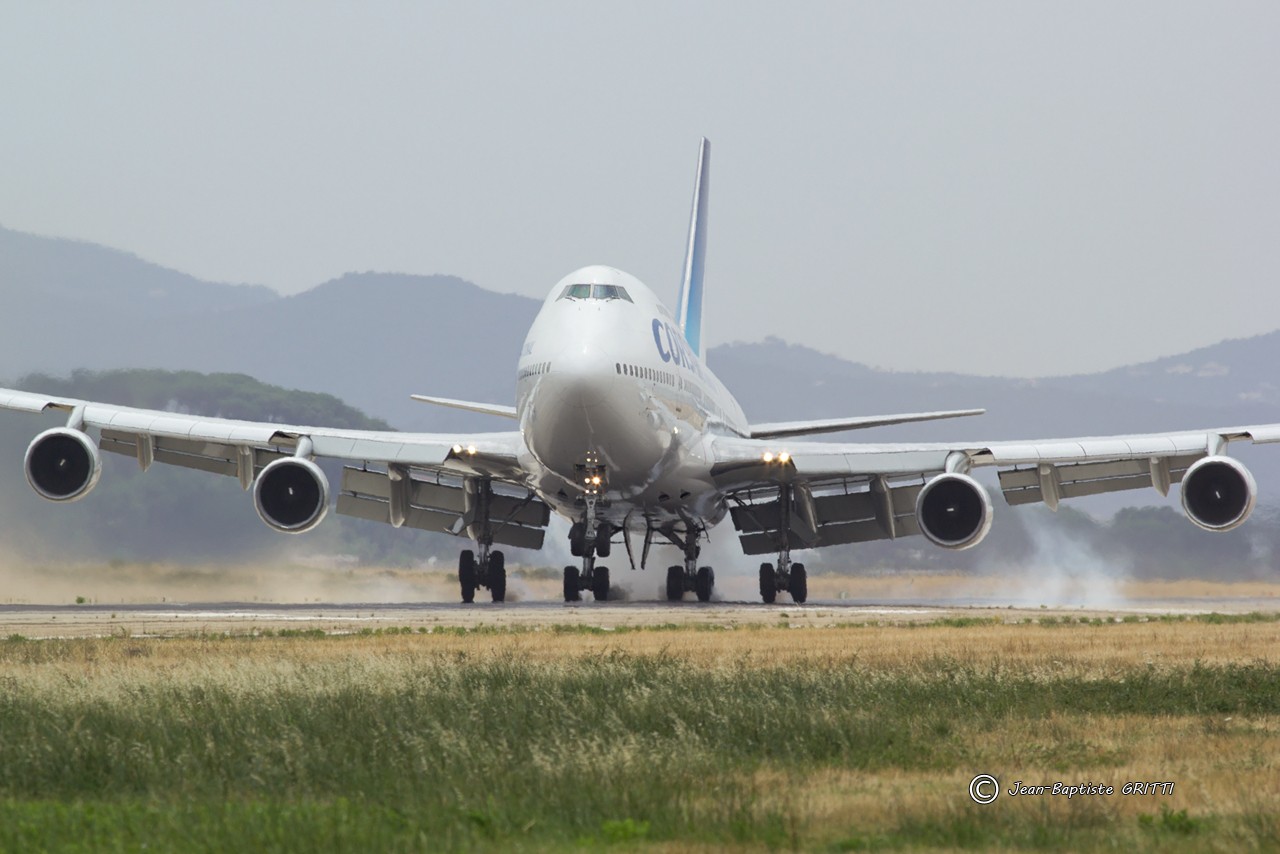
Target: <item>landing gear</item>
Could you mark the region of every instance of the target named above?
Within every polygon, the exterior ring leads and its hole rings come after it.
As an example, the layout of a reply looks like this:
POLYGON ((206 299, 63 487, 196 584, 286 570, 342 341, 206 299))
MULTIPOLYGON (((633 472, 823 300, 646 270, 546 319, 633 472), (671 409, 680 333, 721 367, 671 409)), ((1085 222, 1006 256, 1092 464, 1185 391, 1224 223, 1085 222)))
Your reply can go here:
POLYGON ((564 568, 563 593, 565 602, 581 602, 582 591, 590 590, 595 601, 602 602, 608 600, 610 588, 610 575, 608 567, 594 565, 594 557, 586 557, 581 571, 577 566, 569 565, 564 568))
MULTIPOLYGON (((595 565, 596 556, 607 557, 611 554, 611 540, 614 530, 610 523, 596 520, 597 503, 600 499, 598 489, 589 489, 584 496, 585 512, 583 521, 574 523, 570 529, 570 549, 573 556, 582 558, 581 568, 571 565, 564 568, 563 593, 565 602, 581 601, 583 590, 590 590, 596 602, 607 601, 610 588, 610 575, 607 567, 595 565)), ((595 478, 594 486, 598 487, 602 476, 599 469, 588 470, 587 481, 595 478)))
POLYGON ((462 602, 468 604, 473 603, 477 587, 488 587, 494 602, 505 602, 506 580, 505 557, 502 551, 489 551, 488 546, 482 544, 479 559, 471 549, 463 550, 460 555, 458 573, 462 602))
POLYGON ((597 555, 604 558, 609 558, 611 551, 611 540, 613 532, 613 528, 608 522, 601 522, 598 526, 596 535, 594 539, 595 550, 597 555))
POLYGON ((470 550, 464 550, 460 554, 458 575, 460 584, 462 602, 466 604, 473 603, 477 585, 476 578, 476 565, 474 552, 470 550))
POLYGON ((672 566, 668 568, 665 591, 668 601, 681 601, 686 592, 691 591, 695 592, 700 603, 710 601, 714 590, 714 572, 710 566, 696 567, 700 551, 698 540, 702 533, 701 529, 690 525, 683 539, 672 531, 664 531, 665 536, 685 551, 684 566, 672 566))
POLYGON ((795 603, 804 604, 807 599, 807 573, 803 563, 784 563, 780 560, 778 569, 774 570, 774 565, 770 563, 761 563, 759 580, 761 599, 766 604, 775 604, 777 593, 781 590, 788 592, 795 603))
POLYGON ((794 602, 798 604, 804 604, 807 598, 807 574, 803 563, 795 563, 791 565, 788 590, 794 602))
POLYGON ((607 601, 610 587, 610 577, 608 567, 597 566, 593 568, 592 583, 592 589, 593 595, 596 601, 607 601))
POLYGON ((504 602, 506 589, 505 555, 500 551, 490 552, 487 576, 493 602, 504 602))
POLYGON ((804 604, 807 599, 807 573, 802 563, 792 563, 790 556, 790 516, 792 500, 792 491, 790 485, 782 485, 779 491, 779 504, 781 515, 779 553, 776 570, 771 563, 762 563, 759 572, 759 587, 762 600, 765 604, 774 604, 779 590, 786 590, 796 604, 804 604))
POLYGON ((695 580, 695 590, 697 597, 700 602, 706 602, 710 601, 712 595, 714 584, 714 573, 710 566, 704 566, 698 569, 695 580))
POLYGON ((759 587, 762 600, 766 604, 772 604, 776 601, 777 589, 777 583, 773 565, 770 563, 762 563, 759 572, 759 587))
POLYGON ((666 583, 666 596, 669 601, 680 601, 683 597, 685 590, 685 577, 684 568, 680 566, 672 566, 668 568, 666 583))
POLYGON ((579 582, 579 569, 575 566, 570 565, 565 567, 564 573, 563 590, 564 598, 566 602, 573 602, 580 601, 581 597, 581 588, 579 582))
POLYGON ((490 506, 493 495, 490 482, 487 478, 475 478, 464 481, 464 518, 468 519, 467 532, 477 543, 479 554, 469 549, 462 551, 459 559, 458 574, 462 603, 473 604, 477 588, 486 587, 490 590, 493 602, 505 602, 506 582, 505 557, 502 551, 491 551, 493 536, 490 523, 490 506))

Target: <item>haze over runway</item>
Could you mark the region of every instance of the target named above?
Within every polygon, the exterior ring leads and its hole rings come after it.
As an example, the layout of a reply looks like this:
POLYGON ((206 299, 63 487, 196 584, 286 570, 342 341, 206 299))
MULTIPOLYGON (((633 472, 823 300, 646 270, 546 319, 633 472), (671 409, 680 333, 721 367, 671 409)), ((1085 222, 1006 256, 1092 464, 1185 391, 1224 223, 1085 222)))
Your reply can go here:
POLYGON ((260 283, 291 294, 353 269, 456 274, 493 290, 539 296, 568 270, 596 261, 628 269, 669 300, 677 286, 689 200, 689 149, 705 134, 719 146, 707 268, 709 344, 775 336, 877 366, 1036 376, 1096 370, 1277 328, 1280 212, 1280 117, 1280 9, 1273 4, 1089 3, 1057 8, 1012 3, 887 5, 827 3, 792 6, 727 2, 630 7, 575 4, 402 4, 322 9, 303 3, 83 7, 9 4, 0 31, 0 225, 103 243, 208 279, 260 283))

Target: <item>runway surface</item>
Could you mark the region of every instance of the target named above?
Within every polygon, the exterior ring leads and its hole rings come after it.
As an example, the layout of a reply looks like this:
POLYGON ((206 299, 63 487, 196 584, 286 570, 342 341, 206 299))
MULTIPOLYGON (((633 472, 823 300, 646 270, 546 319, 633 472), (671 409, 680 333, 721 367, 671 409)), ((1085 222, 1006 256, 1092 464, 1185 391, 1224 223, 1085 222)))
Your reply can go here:
POLYGON ((0 637, 19 635, 30 638, 126 635, 135 636, 171 636, 207 633, 248 633, 268 629, 317 629, 334 634, 407 627, 414 630, 440 628, 589 626, 603 629, 665 625, 745 625, 832 626, 844 624, 931 622, 950 617, 998 618, 1011 622, 1047 617, 1103 618, 1146 617, 1164 614, 1233 613, 1280 610, 1280 602, 1224 597, 1201 597, 1171 600, 1135 600, 1111 607, 1034 607, 990 601, 885 599, 812 601, 808 604, 780 603, 772 605, 742 601, 709 602, 589 602, 525 601, 499 604, 343 602, 339 603, 267 604, 260 602, 168 602, 155 604, 73 605, 0 604, 0 637))

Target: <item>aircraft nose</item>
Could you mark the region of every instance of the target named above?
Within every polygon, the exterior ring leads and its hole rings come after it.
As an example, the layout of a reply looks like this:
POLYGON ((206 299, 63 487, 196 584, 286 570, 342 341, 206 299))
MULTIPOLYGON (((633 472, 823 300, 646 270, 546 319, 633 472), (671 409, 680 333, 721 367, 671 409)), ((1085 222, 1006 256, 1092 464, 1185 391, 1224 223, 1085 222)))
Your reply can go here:
POLYGON ((612 376, 616 371, 610 356, 600 348, 591 346, 580 346, 564 350, 551 361, 549 372, 543 382, 559 394, 564 405, 575 405, 590 406, 602 402, 607 394, 612 376))

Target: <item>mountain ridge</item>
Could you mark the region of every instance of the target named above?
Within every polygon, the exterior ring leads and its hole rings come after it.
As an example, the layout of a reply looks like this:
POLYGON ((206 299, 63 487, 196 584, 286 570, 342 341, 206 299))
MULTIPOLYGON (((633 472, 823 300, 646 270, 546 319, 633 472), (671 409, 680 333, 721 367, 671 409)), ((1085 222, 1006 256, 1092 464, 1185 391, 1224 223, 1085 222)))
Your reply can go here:
MULTIPOLYGON (((128 253, 82 241, 34 236, 0 228, 0 365, 9 379, 34 371, 64 375, 76 369, 145 368, 245 373, 269 383, 334 395, 401 428, 415 430, 494 430, 494 422, 481 415, 426 406, 409 400, 411 392, 503 403, 511 400, 520 346, 540 300, 489 291, 456 276, 349 272, 295 295, 281 296, 265 286, 211 283, 153 264, 128 253)), ((1280 330, 1100 372, 1034 379, 880 369, 776 339, 716 346, 707 359, 754 421, 788 420, 949 408, 986 407, 988 416, 959 423, 906 425, 853 435, 909 441, 976 435, 987 439, 1188 429, 1218 424, 1280 421, 1280 392, 1267 376, 1268 366, 1280 363, 1280 330)))

